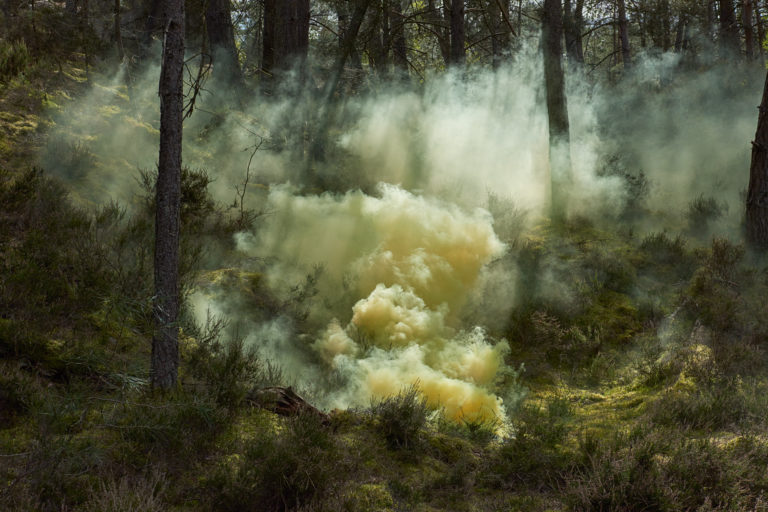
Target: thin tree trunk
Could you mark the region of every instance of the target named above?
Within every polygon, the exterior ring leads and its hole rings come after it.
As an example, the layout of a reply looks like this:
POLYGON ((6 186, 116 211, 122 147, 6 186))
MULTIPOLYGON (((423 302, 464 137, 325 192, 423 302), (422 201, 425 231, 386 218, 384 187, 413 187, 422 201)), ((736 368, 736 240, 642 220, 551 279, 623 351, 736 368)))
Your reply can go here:
POLYGON ((390 15, 390 29, 392 36, 392 45, 394 66, 401 76, 406 76, 408 73, 408 61, 405 30, 405 19, 402 12, 401 0, 391 0, 392 4, 390 15))
POLYGON ((745 37, 745 47, 747 60, 751 61, 754 57, 754 35, 752 23, 752 0, 743 0, 742 7, 742 21, 745 37))
POLYGON ((577 0, 573 17, 575 36, 575 54, 577 62, 584 63, 584 54, 582 32, 584 25, 583 10, 584 4, 584 0, 577 0))
POLYGON ((720 0, 720 29, 721 47, 725 53, 731 56, 738 56, 740 49, 740 41, 733 0, 720 0))
POLYGON ((553 220, 558 221, 563 220, 567 209, 565 192, 570 181, 571 168, 569 134, 569 125, 564 74, 562 64, 562 10, 560 0, 544 0, 544 7, 542 15, 543 49, 547 109, 549 124, 549 144, 551 191, 551 215, 553 220))
POLYGON ((661 18, 662 40, 662 49, 666 52, 672 47, 671 28, 671 16, 669 0, 661 0, 661 18))
POLYGON ((618 8, 618 25, 621 48, 622 62, 625 70, 629 70, 631 67, 631 60, 629 39, 628 28, 628 24, 626 15, 625 2, 624 0, 617 0, 618 8))
POLYGON ((313 163, 325 160, 328 129, 332 121, 332 104, 348 59, 354 50, 356 40, 367 11, 372 0, 355 0, 355 5, 349 26, 345 32, 345 36, 341 46, 333 74, 326 85, 324 96, 325 96, 316 130, 309 149, 305 169, 305 175, 307 182, 313 186, 322 187, 318 175, 314 172, 313 163))
POLYGON ((508 2, 499 0, 488 0, 488 5, 486 10, 486 14, 488 19, 488 28, 491 35, 491 42, 492 64, 493 69, 498 69, 502 62, 503 56, 509 45, 509 36, 511 28, 511 24, 509 24, 508 2))
POLYGON ((767 74, 762 99, 759 111, 757 127, 755 139, 752 143, 752 152, 749 181, 746 204, 746 220, 747 240, 753 246, 763 249, 768 248, 768 76, 767 74))
POLYGON ((122 63, 125 55, 121 33, 121 9, 120 0, 114 0, 114 35, 119 59, 122 63))
MULTIPOLYGON (((460 66, 464 64, 466 58, 465 47, 465 13, 464 0, 450 0, 449 14, 450 24, 450 60, 452 65, 460 66)), ((449 0, 446 0, 446 5, 448 5, 449 0)))
POLYGON ((434 27, 434 31, 436 35, 438 44, 444 63, 447 67, 450 63, 450 42, 447 24, 440 12, 440 8, 435 5, 435 0, 428 0, 427 10, 430 21, 434 27))
POLYGON ((762 21, 760 3, 758 0, 754 5, 754 11, 758 37, 758 41, 757 48, 761 57, 764 53, 762 42, 765 41, 765 33, 764 26, 762 21))
POLYGON ((168 390, 176 385, 179 361, 178 338, 178 318, 180 298, 179 283, 180 189, 182 154, 184 36, 184 0, 165 0, 163 4, 165 25, 161 72, 159 85, 160 105, 160 140, 158 174, 156 189, 155 253, 154 262, 155 295, 153 309, 155 329, 153 337, 151 364, 151 381, 153 388, 168 390))

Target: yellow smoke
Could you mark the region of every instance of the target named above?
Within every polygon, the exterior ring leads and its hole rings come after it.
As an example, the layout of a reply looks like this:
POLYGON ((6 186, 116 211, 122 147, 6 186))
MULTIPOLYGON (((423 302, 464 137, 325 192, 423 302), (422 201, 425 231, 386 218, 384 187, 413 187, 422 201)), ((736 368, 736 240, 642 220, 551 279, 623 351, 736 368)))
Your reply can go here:
MULTIPOLYGON (((270 193, 270 207, 276 217, 268 230, 251 239, 240 237, 241 248, 252 251, 266 249, 271 256, 304 266, 323 264, 329 275, 325 293, 330 295, 332 287, 351 275, 356 297, 346 324, 336 319, 329 321, 312 346, 323 361, 345 374, 352 385, 337 396, 337 405, 362 405, 371 400, 398 393, 403 387, 417 383, 431 407, 442 408, 447 416, 454 419, 489 420, 504 417, 503 402, 493 391, 493 385, 504 364, 504 356, 508 350, 507 342, 491 343, 481 328, 465 330, 458 325, 457 312, 477 280, 484 265, 502 254, 504 247, 494 233, 490 215, 482 210, 467 211, 437 200, 415 195, 393 186, 381 186, 379 198, 354 191, 341 196, 295 196, 283 186, 270 193)), ((285 267, 275 266, 273 280, 284 278, 285 267)))

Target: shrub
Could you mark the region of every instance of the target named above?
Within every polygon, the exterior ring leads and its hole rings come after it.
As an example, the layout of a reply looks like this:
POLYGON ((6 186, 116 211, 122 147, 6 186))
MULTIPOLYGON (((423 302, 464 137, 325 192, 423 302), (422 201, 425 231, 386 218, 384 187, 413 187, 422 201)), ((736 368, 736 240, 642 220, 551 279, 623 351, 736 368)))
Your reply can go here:
POLYGON ((566 496, 570 509, 575 511, 650 510, 666 511, 709 510, 764 510, 762 495, 765 491, 766 479, 764 470, 765 450, 754 450, 748 441, 729 447, 719 446, 710 440, 690 440, 673 431, 665 433, 663 438, 658 434, 651 434, 642 429, 628 434, 619 434, 606 441, 592 440, 588 447, 582 448, 586 462, 568 481, 566 496))
POLYGON ((153 473, 147 477, 139 476, 124 476, 118 479, 113 479, 101 482, 98 489, 83 506, 84 512, 132 512, 136 511, 149 512, 162 512, 169 509, 163 502, 162 498, 165 488, 164 476, 159 473, 153 473))
POLYGON ((644 237, 640 244, 640 248, 654 265, 662 264, 672 266, 687 264, 686 242, 679 234, 673 238, 666 232, 661 232, 651 233, 644 237))
POLYGON ((727 204, 718 202, 714 197, 706 197, 702 194, 693 200, 689 202, 688 209, 686 214, 689 231, 695 235, 700 236, 706 234, 711 223, 721 217, 727 212, 727 204))
POLYGON ((523 485, 543 489, 557 488, 568 471, 575 462, 573 456, 564 445, 569 432, 567 422, 571 415, 570 405, 565 399, 556 398, 545 404, 525 404, 513 421, 515 428, 514 436, 503 441, 495 455, 488 460, 486 467, 480 478, 484 483, 501 488, 513 488, 523 485))
POLYGON ((6 81, 24 71, 28 65, 30 58, 29 52, 24 41, 6 41, 0 40, 0 82, 6 81))
POLYGON ((194 334, 197 336, 188 356, 188 371, 204 385, 206 390, 217 404, 233 412, 241 406, 248 392, 263 383, 266 378, 264 368, 254 348, 246 347, 243 339, 235 335, 227 341, 221 341, 223 322, 209 319, 205 327, 194 334))
POLYGON ((241 455, 234 468, 222 467, 209 482, 213 509, 224 511, 286 511, 319 504, 331 496, 345 476, 345 463, 340 457, 337 442, 318 416, 313 414, 300 414, 282 421, 282 429, 265 425, 254 438, 246 442, 241 455))
POLYGON ((377 421, 376 428, 382 434, 390 448, 395 449, 416 447, 420 439, 420 433, 426 424, 428 413, 427 401, 421 394, 416 384, 402 390, 398 395, 390 396, 372 404, 371 411, 377 421))

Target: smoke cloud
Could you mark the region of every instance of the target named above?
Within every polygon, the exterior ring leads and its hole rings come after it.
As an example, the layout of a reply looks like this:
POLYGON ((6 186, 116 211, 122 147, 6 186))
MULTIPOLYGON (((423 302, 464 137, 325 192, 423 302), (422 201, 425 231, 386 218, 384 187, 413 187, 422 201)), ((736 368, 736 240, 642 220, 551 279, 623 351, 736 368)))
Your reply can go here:
MULTIPOLYGON (((322 399, 327 407, 361 406, 416 382, 433 407, 443 407, 448 417, 481 420, 504 417, 503 389, 498 386, 508 372, 506 342, 499 339, 514 303, 517 278, 509 242, 546 214, 549 182, 547 125, 540 60, 535 49, 525 49, 506 67, 496 72, 474 72, 464 78, 447 73, 414 87, 374 88, 337 104, 329 137, 334 150, 314 171, 335 181, 339 193, 318 193, 303 182, 307 134, 321 109, 315 93, 256 98, 248 105, 225 111, 220 105, 237 105, 222 88, 205 91, 185 128, 184 157, 186 166, 206 169, 214 179, 210 190, 221 204, 237 203, 244 186, 244 207, 265 211, 253 230, 235 234, 235 252, 225 262, 206 262, 209 268, 236 267, 262 278, 267 288, 287 303, 298 284, 315 271, 317 293, 306 301, 308 315, 300 324, 287 314, 268 319, 253 317, 240 288, 223 283, 194 292, 191 309, 203 320, 208 310, 235 319, 250 343, 284 368, 293 381, 307 387, 323 385, 322 399)), ((729 217, 713 228, 733 233, 738 225, 740 193, 747 185, 749 148, 760 91, 760 72, 745 69, 738 81, 725 79, 734 71, 715 65, 686 74, 675 57, 637 59, 635 73, 614 85, 597 85, 576 73, 568 77, 573 182, 568 194, 569 212, 608 226, 633 222, 642 230, 682 229, 678 219, 687 202, 703 194, 728 204, 729 217), (642 201, 645 217, 629 220, 624 214, 629 201, 642 201), (638 191, 627 177, 644 176, 648 186, 638 191)), ((93 87, 90 94, 60 109, 42 162, 49 171, 66 179, 80 198, 94 203, 116 198, 126 205, 135 201, 137 169, 154 167, 158 137, 157 70, 153 68, 126 88, 122 74, 93 87)))

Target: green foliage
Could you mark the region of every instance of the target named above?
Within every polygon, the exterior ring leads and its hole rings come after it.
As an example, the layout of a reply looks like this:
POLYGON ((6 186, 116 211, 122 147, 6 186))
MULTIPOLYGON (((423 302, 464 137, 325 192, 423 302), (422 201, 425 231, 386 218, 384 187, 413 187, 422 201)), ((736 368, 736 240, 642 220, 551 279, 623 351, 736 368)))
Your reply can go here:
POLYGON ((104 427, 115 432, 124 444, 126 450, 123 455, 133 463, 168 459, 193 460, 212 450, 219 435, 225 432, 228 418, 227 413, 214 402, 206 397, 180 392, 177 396, 161 399, 150 396, 138 396, 139 400, 133 401, 129 399, 115 400, 112 406, 101 411, 104 427))
POLYGON ((518 488, 522 486, 528 486, 538 489, 556 488, 573 463, 573 456, 564 445, 569 432, 568 421, 572 414, 571 407, 565 399, 556 398, 545 404, 525 404, 513 419, 515 430, 514 436, 504 440, 494 457, 487 462, 487 468, 480 478, 490 485, 501 488, 518 488))
POLYGON ((41 160, 42 165, 48 170, 53 172, 64 179, 75 182, 87 176, 96 164, 97 160, 87 144, 81 140, 75 140, 60 135, 56 135, 49 138, 44 150, 41 160))
POLYGON ((428 417, 428 410, 426 398, 422 396, 416 384, 403 389, 399 394, 381 399, 371 405, 371 411, 377 421, 377 429, 382 435, 391 449, 412 449, 417 447, 428 417))
POLYGON ((0 218, 0 233, 14 242, 0 247, 0 307, 9 318, 42 328, 73 321, 79 314, 96 308, 111 285, 111 276, 106 264, 105 249, 96 236, 93 218, 84 211, 71 206, 61 185, 43 176, 42 171, 33 169, 13 180, 0 178, 0 202, 4 214, 0 218))
POLYGON ((697 429, 718 430, 726 428, 755 426, 766 419, 766 403, 764 386, 757 385, 753 382, 746 382, 734 377, 722 377, 705 381, 691 389, 670 389, 660 396, 651 408, 651 416, 658 425, 663 425, 697 429))
POLYGON ((222 467, 210 481, 210 501, 213 509, 223 511, 286 511, 316 505, 331 497, 338 485, 346 475, 345 462, 341 460, 337 441, 318 416, 313 414, 302 414, 285 420, 281 428, 275 429, 265 425, 254 438, 247 441, 234 467, 222 467))
POLYGON ((751 442, 739 442, 735 447, 722 447, 711 441, 687 439, 679 434, 656 434, 643 429, 627 434, 619 434, 608 440, 603 441, 592 438, 581 445, 585 465, 569 479, 566 493, 570 511, 644 510, 672 511, 695 510, 757 510, 767 481, 763 470, 759 469, 765 462, 764 453, 754 449, 751 442))
POLYGON ((647 234, 642 240, 639 246, 641 250, 652 265, 664 265, 674 267, 687 263, 686 254, 686 240, 680 235, 672 237, 665 231, 647 234))
POLYGON ((196 334, 196 339, 187 359, 186 371, 200 381, 216 403, 232 412, 241 407, 248 392, 265 383, 268 378, 266 370, 259 359, 253 347, 246 347, 242 338, 235 336, 226 341, 221 340, 223 323, 219 321, 209 319, 208 325, 196 334))
POLYGON ((146 477, 142 475, 132 476, 124 476, 118 479, 112 479, 100 482, 97 490, 83 506, 84 512, 162 512, 168 509, 162 498, 167 484, 163 479, 164 475, 156 472, 146 477))
POLYGON ((744 254, 744 248, 740 245, 735 245, 725 239, 716 238, 712 242, 711 248, 706 251, 700 251, 699 256, 702 264, 693 275, 687 293, 690 300, 688 307, 689 313, 699 319, 707 326, 719 332, 729 331, 737 327, 740 322, 740 313, 743 309, 743 303, 739 288, 739 283, 744 276, 739 266, 744 254))
POLYGON ((724 215, 727 211, 727 204, 718 202, 714 197, 707 197, 700 195, 689 203, 686 215, 689 231, 696 236, 701 236, 706 234, 711 224, 724 215))
POLYGON ((14 41, 0 40, 0 83, 4 82, 22 72, 28 65, 30 58, 29 52, 24 41, 14 41))

